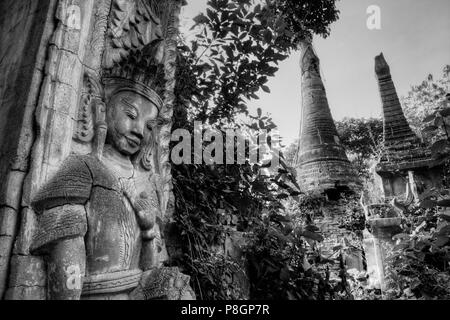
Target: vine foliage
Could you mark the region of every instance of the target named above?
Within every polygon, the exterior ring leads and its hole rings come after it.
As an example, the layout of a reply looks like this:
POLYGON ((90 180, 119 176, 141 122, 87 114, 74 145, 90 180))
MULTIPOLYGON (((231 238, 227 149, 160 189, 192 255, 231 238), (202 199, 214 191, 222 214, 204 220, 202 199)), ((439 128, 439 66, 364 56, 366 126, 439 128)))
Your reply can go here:
MULTIPOLYGON (((286 212, 283 202, 300 195, 294 173, 286 164, 282 155, 279 159, 280 166, 268 174, 268 167, 262 163, 226 165, 184 164, 172 166, 173 186, 175 201, 175 212, 173 218, 174 234, 179 234, 174 247, 178 248, 177 254, 172 254, 170 264, 178 266, 191 277, 191 284, 200 299, 293 298, 306 297, 309 292, 300 292, 298 283, 292 287, 290 279, 304 279, 300 275, 310 271, 305 270, 303 251, 296 249, 305 244, 298 242, 303 236, 297 235, 294 221, 286 212), (292 262, 285 259, 295 251, 292 262), (288 289, 282 291, 279 284, 288 289)), ((245 132, 262 130, 273 131, 277 126, 259 110, 257 116, 249 117, 247 101, 258 98, 259 90, 270 92, 267 82, 278 71, 278 63, 286 59, 292 50, 296 49, 304 36, 315 33, 326 37, 329 32, 328 26, 338 18, 334 0, 266 1, 236 0, 209 0, 205 12, 194 18, 193 28, 195 35, 192 40, 180 36, 177 66, 173 130, 183 128, 193 132, 195 121, 200 121, 206 126, 223 132, 228 128, 239 129, 245 132), (245 121, 238 121, 239 116, 247 117, 245 121)), ((274 141, 268 140, 269 146, 274 141)))

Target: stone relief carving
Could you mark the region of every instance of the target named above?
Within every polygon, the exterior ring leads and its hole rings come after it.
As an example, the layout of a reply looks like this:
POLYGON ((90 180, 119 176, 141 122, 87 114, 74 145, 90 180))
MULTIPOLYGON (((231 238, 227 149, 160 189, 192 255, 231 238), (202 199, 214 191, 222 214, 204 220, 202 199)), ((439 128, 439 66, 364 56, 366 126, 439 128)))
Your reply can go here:
POLYGON ((26 249, 31 258, 39 262, 45 257, 46 266, 35 264, 39 275, 39 295, 32 290, 20 291, 23 266, 13 266, 8 298, 42 298, 42 283, 46 282, 47 299, 191 299, 196 297, 189 286, 189 277, 180 273, 177 268, 161 268, 166 255, 164 241, 164 225, 168 218, 171 195, 171 182, 168 146, 170 139, 175 67, 178 16, 182 0, 104 0, 80 2, 76 0, 58 0, 57 21, 49 46, 46 70, 52 74, 68 76, 63 79, 46 77, 42 83, 43 93, 51 92, 45 88, 52 84, 55 96, 65 97, 62 87, 69 87, 71 94, 69 104, 60 104, 58 99, 52 106, 44 96, 36 107, 40 130, 33 151, 42 161, 34 163, 28 179, 32 187, 26 186, 25 199, 31 198, 29 226, 22 226, 15 244, 20 243, 25 236, 31 239, 26 249), (67 108, 66 123, 74 122, 74 129, 67 125, 61 139, 55 134, 64 127, 53 127, 54 121, 41 122, 49 111, 51 105, 57 117, 61 108, 67 108), (52 146, 67 140, 72 135, 73 142, 60 151, 52 146), (65 71, 65 60, 72 61, 76 67, 71 75, 65 71), (49 177, 53 177, 39 188, 33 187, 49 177), (61 53, 66 60, 57 58, 55 52, 61 53), (59 151, 58 158, 52 156, 54 150, 59 151), (54 148, 47 152, 47 144, 54 148), (47 281, 40 275, 45 272, 47 281))
POLYGON ((77 141, 88 143, 93 141, 95 129, 95 121, 98 119, 94 119, 95 115, 100 117, 101 110, 94 110, 95 107, 100 107, 103 101, 104 92, 102 86, 97 80, 95 75, 91 72, 87 70, 84 76, 83 83, 83 91, 81 95, 81 99, 78 114, 77 126, 74 133, 74 139, 79 140, 77 141))
POLYGON ((122 59, 127 58, 131 51, 141 47, 146 44, 151 43, 153 40, 162 38, 161 21, 157 15, 158 9, 158 1, 132 0, 113 0, 110 16, 110 26, 106 43, 107 48, 104 55, 103 64, 105 68, 110 68, 116 63, 120 62, 122 59))
POLYGON ((92 154, 88 155, 76 155, 68 158, 53 178, 40 189, 33 201, 33 207, 39 215, 39 225, 31 251, 37 254, 45 254, 47 263, 50 298, 61 299, 73 298, 100 299, 153 298, 187 299, 195 297, 188 283, 189 277, 180 274, 176 268, 160 270, 159 257, 164 245, 160 238, 163 226, 157 172, 151 172, 152 166, 151 156, 156 142, 159 113, 163 106, 161 95, 165 88, 160 40, 156 40, 140 50, 137 50, 110 69, 105 69, 102 77, 103 87, 88 71, 85 76, 85 93, 82 98, 77 138, 93 142, 92 154), (182 279, 173 283, 160 279, 161 285, 154 287, 160 277, 182 279), (78 282, 83 285, 67 285, 78 282))

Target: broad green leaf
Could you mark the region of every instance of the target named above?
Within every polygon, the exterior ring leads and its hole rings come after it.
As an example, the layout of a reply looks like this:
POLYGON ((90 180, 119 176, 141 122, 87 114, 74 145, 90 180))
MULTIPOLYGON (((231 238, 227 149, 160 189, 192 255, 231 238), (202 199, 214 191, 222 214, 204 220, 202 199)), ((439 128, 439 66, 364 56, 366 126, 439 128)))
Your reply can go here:
POLYGON ((269 87, 265 85, 262 85, 261 87, 264 92, 269 93, 271 92, 269 87))
POLYGON ((450 145, 449 141, 445 139, 443 139, 433 143, 432 147, 431 145, 431 150, 434 154, 439 153, 445 152, 445 151, 450 145))
POLYGON ((441 247, 447 244, 450 240, 450 238, 447 236, 438 236, 434 242, 433 241, 433 245, 437 247, 441 247))
POLYGON ((258 123, 259 125, 260 130, 261 129, 265 129, 265 123, 261 120, 260 119, 258 123))
POLYGON ((439 218, 440 218, 448 222, 450 222, 450 214, 448 213, 441 213, 443 214, 439 214, 439 218))
POLYGON ((441 207, 450 207, 450 199, 445 199, 437 201, 437 205, 441 207))
POLYGON ((439 112, 442 116, 442 117, 446 117, 450 116, 450 108, 446 108, 444 109, 439 112))
POLYGON ((435 112, 434 114, 429 115, 423 119, 423 122, 426 123, 433 121, 434 121, 434 120, 436 116, 435 112))
POLYGON ((210 20, 214 20, 216 17, 216 15, 211 9, 207 8, 206 13, 207 11, 207 15, 209 19, 210 20))
POLYGON ((442 117, 440 116, 439 116, 435 118, 434 125, 438 127, 442 127, 444 123, 444 121, 442 117))
POLYGON ((204 24, 209 22, 210 20, 202 13, 200 13, 200 14, 193 18, 194 22, 197 24, 204 24))
POLYGON ((309 225, 304 228, 307 230, 313 232, 315 232, 321 230, 317 227, 313 225, 309 225))
POLYGON ((267 29, 264 33, 264 39, 266 42, 267 43, 271 43, 272 39, 273 39, 273 35, 271 31, 267 29))
POLYGON ((261 108, 257 108, 257 113, 259 118, 261 118, 262 114, 262 109, 261 108))
POLYGON ((439 128, 437 126, 433 125, 425 127, 422 131, 424 133, 430 133, 435 131, 439 128))
POLYGON ((298 232, 297 231, 297 235, 302 236, 306 238, 320 242, 321 242, 324 240, 323 236, 317 233, 306 230, 302 230, 298 232))
POLYGON ((450 236, 450 225, 446 225, 444 226, 438 230, 438 235, 441 236, 446 236, 446 237, 450 236))
POLYGON ((437 204, 436 201, 430 200, 431 199, 426 199, 420 202, 420 207, 427 209, 435 208, 437 204))

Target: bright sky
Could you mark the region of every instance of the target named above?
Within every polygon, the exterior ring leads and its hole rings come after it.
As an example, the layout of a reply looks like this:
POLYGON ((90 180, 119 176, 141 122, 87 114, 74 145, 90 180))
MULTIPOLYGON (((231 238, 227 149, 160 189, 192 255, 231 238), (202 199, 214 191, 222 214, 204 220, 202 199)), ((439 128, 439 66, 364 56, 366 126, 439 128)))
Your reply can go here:
MULTIPOLYGON (((420 83, 431 73, 437 77, 441 77, 443 66, 450 63, 450 0, 341 0, 337 3, 341 18, 331 26, 331 34, 327 39, 315 38, 315 47, 321 62, 321 67, 331 111, 336 121, 346 117, 378 117, 381 113, 381 105, 374 73, 374 57, 382 52, 390 65, 393 78, 399 95, 406 95, 410 87, 420 83), (369 16, 366 11, 370 5, 378 5, 381 10, 381 30, 368 30, 366 23, 369 16)), ((259 106, 266 113, 270 113, 277 125, 285 144, 292 142, 299 135, 301 98, 299 66, 300 53, 296 52, 280 65, 280 69, 268 84, 271 89, 271 94, 260 92, 260 99, 249 103, 250 109, 254 114, 259 106)), ((206 0, 190 0, 182 13, 184 23, 206 9, 206 0)))

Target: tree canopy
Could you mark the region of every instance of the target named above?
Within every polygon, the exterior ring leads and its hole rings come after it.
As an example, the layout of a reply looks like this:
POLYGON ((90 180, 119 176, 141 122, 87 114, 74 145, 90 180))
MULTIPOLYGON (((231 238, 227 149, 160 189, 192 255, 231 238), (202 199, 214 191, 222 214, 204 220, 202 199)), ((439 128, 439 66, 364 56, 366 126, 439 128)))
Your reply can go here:
POLYGON ((442 107, 446 99, 446 95, 450 87, 450 65, 446 65, 443 69, 443 73, 441 77, 437 79, 430 74, 421 84, 412 86, 407 96, 401 98, 401 100, 405 114, 412 129, 420 136, 422 136, 422 131, 426 126, 423 121, 425 118, 442 107))
POLYGON ((380 156, 382 144, 383 124, 381 119, 375 118, 363 119, 365 118, 345 118, 341 121, 337 121, 336 126, 342 143, 348 154, 350 159, 361 174, 368 174, 368 161, 369 161, 380 156))
POLYGON ((184 39, 180 45, 180 53, 177 80, 177 95, 180 106, 188 109, 188 118, 213 124, 223 124, 234 120, 238 114, 247 114, 247 100, 259 98, 257 94, 260 90, 270 92, 267 82, 278 70, 278 63, 286 59, 305 37, 317 34, 326 37, 330 31, 329 25, 338 19, 338 11, 335 5, 335 0, 281 0, 263 1, 237 0, 233 1, 223 0, 208 0, 206 12, 194 17, 196 34, 195 39, 188 40, 184 39))

